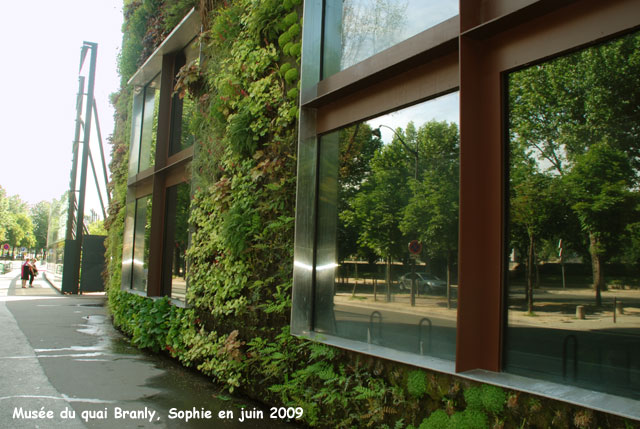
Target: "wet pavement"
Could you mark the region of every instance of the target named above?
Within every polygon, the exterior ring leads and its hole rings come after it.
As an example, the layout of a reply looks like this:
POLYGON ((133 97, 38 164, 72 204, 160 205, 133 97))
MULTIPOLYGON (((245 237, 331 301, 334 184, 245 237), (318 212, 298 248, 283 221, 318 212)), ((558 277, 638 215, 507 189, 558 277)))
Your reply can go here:
POLYGON ((17 270, 0 276, 0 427, 25 428, 184 428, 292 428, 298 425, 270 418, 270 408, 243 398, 232 397, 219 389, 205 376, 185 368, 167 357, 144 352, 132 346, 125 337, 113 328, 106 309, 106 298, 102 295, 62 296, 39 277, 34 283, 35 288, 22 290, 17 270))

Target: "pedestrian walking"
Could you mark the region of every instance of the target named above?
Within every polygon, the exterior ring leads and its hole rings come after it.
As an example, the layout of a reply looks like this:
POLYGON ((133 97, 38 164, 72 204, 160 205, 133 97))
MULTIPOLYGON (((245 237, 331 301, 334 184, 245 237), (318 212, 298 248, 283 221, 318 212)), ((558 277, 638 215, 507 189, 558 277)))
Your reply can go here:
POLYGON ((29 287, 33 289, 33 282, 34 278, 38 275, 38 271, 36 267, 37 260, 35 258, 33 259, 32 259, 30 264, 31 268, 29 275, 29 287))
POLYGON ((22 264, 21 268, 21 272, 22 288, 26 288, 26 284, 29 279, 31 271, 30 259, 26 259, 24 263, 22 264))

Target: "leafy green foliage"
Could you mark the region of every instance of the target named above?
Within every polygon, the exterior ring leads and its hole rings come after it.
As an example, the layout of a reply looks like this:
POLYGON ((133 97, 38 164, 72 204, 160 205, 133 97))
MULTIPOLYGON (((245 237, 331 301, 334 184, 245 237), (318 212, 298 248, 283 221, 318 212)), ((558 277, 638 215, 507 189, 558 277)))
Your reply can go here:
POLYGON ((430 416, 421 423, 418 429, 447 429, 451 427, 451 419, 444 410, 440 409, 434 411, 430 416))
POLYGON ((489 385, 483 385, 476 387, 470 387, 464 391, 464 396, 468 409, 484 411, 495 414, 500 414, 503 410, 506 400, 506 393, 498 387, 489 385))
POLYGON ((419 398, 423 397, 427 392, 427 382, 425 373, 422 371, 412 371, 408 373, 407 385, 407 389, 409 394, 414 397, 419 398))
MULTIPOLYGON (((112 97, 117 112, 112 152, 113 197, 108 220, 109 304, 114 324, 131 338, 132 344, 165 353, 211 377, 230 391, 239 391, 273 404, 303 407, 305 424, 318 427, 401 427, 424 420, 434 427, 447 420, 468 428, 488 426, 485 412, 497 414, 504 400, 495 392, 480 400, 481 408, 462 411, 462 392, 452 377, 432 374, 399 364, 388 363, 291 336, 289 329, 293 238, 301 21, 301 0, 232 0, 200 2, 205 31, 200 39, 203 61, 183 69, 179 93, 195 102, 190 128, 195 134, 190 225, 193 232, 188 255, 190 259, 188 309, 172 306, 167 299, 149 299, 121 291, 122 239, 127 188, 127 164, 130 131, 131 89, 125 86, 112 97)), ((366 125, 343 131, 340 144, 342 193, 340 203, 345 209, 351 197, 349 183, 359 183, 369 176, 396 189, 406 188, 411 169, 398 141, 385 150, 366 125), (401 170, 395 175, 384 170, 387 162, 401 170)), ((194 0, 126 1, 123 46, 119 67, 124 83, 194 0)), ((422 151, 445 149, 456 154, 457 131, 451 127, 434 125, 427 132, 449 136, 446 148, 423 146, 422 151)), ((384 254, 392 251, 393 243, 376 243, 364 237, 369 249, 384 254)), ((355 204, 370 205, 387 197, 373 192, 355 204)), ((353 218, 353 230, 343 232, 358 240, 359 231, 353 218)), ((374 222, 375 212, 371 211, 368 219, 359 219, 360 224, 374 222)), ((440 165, 453 175, 455 164, 440 165)), ((393 213, 400 220, 406 213, 393 213)))
POLYGON ((451 416, 450 426, 459 429, 488 429, 489 427, 487 416, 481 411, 473 409, 467 409, 459 413, 456 413, 451 416))

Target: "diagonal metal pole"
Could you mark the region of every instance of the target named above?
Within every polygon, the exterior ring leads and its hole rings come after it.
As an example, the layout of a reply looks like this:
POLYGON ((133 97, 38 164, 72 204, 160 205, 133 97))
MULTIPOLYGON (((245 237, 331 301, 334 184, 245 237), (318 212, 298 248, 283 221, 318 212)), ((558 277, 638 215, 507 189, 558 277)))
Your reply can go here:
POLYGON ((106 213, 105 208, 102 197, 99 183, 91 151, 89 149, 89 160, 91 165, 95 183, 103 215, 103 218, 106 219, 106 213))
POLYGON ((73 156, 68 199, 67 224, 66 229, 65 240, 72 240, 74 237, 75 220, 76 198, 76 192, 77 170, 80 134, 82 126, 82 113, 84 92, 85 78, 84 76, 79 76, 79 84, 76 107, 76 124, 73 145, 73 156))
POLYGON ((66 251, 64 265, 70 264, 64 269, 68 274, 66 279, 63 273, 63 281, 62 292, 75 294, 79 293, 80 281, 80 264, 83 239, 83 235, 86 229, 84 222, 84 214, 87 168, 88 164, 92 114, 95 79, 95 70, 97 55, 97 44, 85 41, 83 44, 81 58, 80 68, 81 70, 88 50, 90 50, 90 61, 87 90, 87 98, 85 112, 85 120, 83 134, 84 137, 80 173, 80 180, 78 198, 78 206, 76 220, 76 231, 72 254, 67 260, 66 251))
MULTIPOLYGON (((96 102, 94 98, 93 110, 95 118, 96 128, 100 151, 104 176, 104 180, 107 199, 108 204, 110 204, 110 195, 108 187, 108 179, 107 168, 105 158, 102 138, 101 133, 96 102)), ((103 207, 103 214, 104 212, 104 205, 103 207)), ((106 220, 106 215, 104 217, 106 220)), ((95 175, 95 168, 94 173, 95 175)))

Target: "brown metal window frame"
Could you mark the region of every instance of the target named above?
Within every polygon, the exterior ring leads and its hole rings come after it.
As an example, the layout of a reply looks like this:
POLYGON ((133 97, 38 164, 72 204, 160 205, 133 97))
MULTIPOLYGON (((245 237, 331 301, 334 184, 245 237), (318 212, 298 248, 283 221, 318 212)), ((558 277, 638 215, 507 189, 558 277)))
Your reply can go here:
POLYGON ((640 25, 640 3, 636 1, 527 1, 513 2, 501 1, 483 2, 484 8, 473 0, 464 0, 461 5, 461 22, 467 24, 460 34, 460 125, 461 149, 459 273, 460 289, 458 316, 458 341, 456 370, 461 372, 478 368, 500 372, 502 355, 501 342, 504 323, 505 223, 505 172, 506 108, 503 77, 510 71, 584 47, 632 30, 640 25), (487 16, 482 22, 472 21, 479 16, 487 16))
MULTIPOLYGON (((160 94, 156 140, 155 166, 128 178, 128 185, 132 195, 138 198, 151 194, 152 200, 151 226, 149 248, 149 263, 146 296, 151 297, 171 296, 170 286, 166 287, 167 279, 163 278, 162 271, 164 240, 167 188, 182 183, 189 182, 191 175, 190 166, 194 153, 194 146, 189 147, 169 156, 173 110, 173 90, 177 73, 181 64, 179 58, 183 55, 183 51, 194 39, 200 30, 200 18, 196 11, 192 10, 175 29, 130 80, 129 84, 141 86, 145 85, 150 76, 156 76, 159 70, 161 74, 160 94)), ((122 289, 132 292, 129 286, 123 283, 122 289)))
POLYGON ((321 81, 322 28, 322 3, 306 0, 303 45, 297 207, 292 302, 292 333, 337 346, 438 370, 437 364, 421 362, 407 354, 395 353, 316 335, 313 326, 315 267, 316 189, 319 136, 351 124, 456 90, 460 91, 460 199, 458 279, 459 285, 455 373, 465 377, 512 387, 638 419, 637 402, 601 393, 598 401, 576 389, 544 382, 533 388, 531 380, 502 373, 502 336, 506 321, 504 301, 506 248, 505 240, 506 180, 506 98, 504 92, 504 76, 509 72, 631 31, 640 27, 640 2, 633 0, 602 1, 598 0, 461 0, 459 15, 321 81), (607 405, 601 402, 606 395, 607 405))

